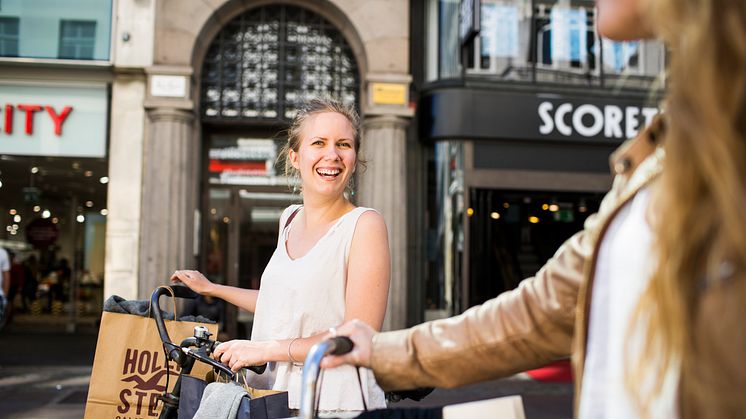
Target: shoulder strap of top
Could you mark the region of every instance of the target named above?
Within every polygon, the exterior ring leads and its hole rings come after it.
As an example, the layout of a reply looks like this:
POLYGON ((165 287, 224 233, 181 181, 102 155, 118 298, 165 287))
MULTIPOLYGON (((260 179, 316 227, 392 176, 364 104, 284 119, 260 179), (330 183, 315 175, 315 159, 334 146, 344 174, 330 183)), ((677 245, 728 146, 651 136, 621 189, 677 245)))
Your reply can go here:
POLYGON ((291 214, 286 221, 283 227, 283 230, 290 224, 302 207, 300 206, 298 206, 291 214))

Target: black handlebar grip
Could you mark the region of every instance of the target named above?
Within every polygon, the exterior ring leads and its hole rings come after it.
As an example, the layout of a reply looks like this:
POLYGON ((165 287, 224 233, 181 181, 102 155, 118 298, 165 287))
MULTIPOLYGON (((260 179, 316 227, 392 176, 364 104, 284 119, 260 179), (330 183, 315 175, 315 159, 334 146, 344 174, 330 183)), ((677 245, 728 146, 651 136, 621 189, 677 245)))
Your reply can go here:
POLYGON ((255 373, 261 375, 266 369, 267 365, 266 363, 264 364, 254 366, 250 366, 246 367, 246 368, 255 373))
POLYGON ((193 291, 189 288, 183 285, 171 285, 171 288, 174 292, 174 296, 177 298, 190 299, 194 299, 199 295, 193 291))
POLYGON ((349 338, 345 336, 338 336, 330 339, 331 343, 329 355, 343 355, 348 353, 352 351, 354 347, 353 341, 349 338))

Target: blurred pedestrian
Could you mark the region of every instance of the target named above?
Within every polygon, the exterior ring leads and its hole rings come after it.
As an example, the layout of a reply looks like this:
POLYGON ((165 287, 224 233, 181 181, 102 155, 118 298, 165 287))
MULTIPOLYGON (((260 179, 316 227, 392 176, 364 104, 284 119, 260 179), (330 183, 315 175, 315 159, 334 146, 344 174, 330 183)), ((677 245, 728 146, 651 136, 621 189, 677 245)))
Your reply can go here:
POLYGON ((19 293, 23 286, 25 279, 25 268, 24 266, 14 252, 9 252, 11 265, 10 272, 10 284, 7 296, 6 319, 6 324, 12 322, 15 310, 15 298, 19 293))
POLYGON ((618 42, 657 36, 664 40, 671 54, 664 116, 611 157, 617 174, 612 191, 604 198, 599 213, 589 218, 583 231, 570 238, 535 276, 522 282, 519 287, 453 318, 432 322, 397 332, 376 333, 361 322, 349 322, 337 330, 352 337, 356 346, 352 354, 325 360, 324 367, 347 363, 370 366, 384 389, 401 389, 422 386, 451 387, 494 378, 536 367, 572 353, 575 368, 577 416, 581 418, 743 418, 746 411, 746 371, 743 356, 746 351, 746 206, 746 2, 726 0, 597 0, 599 33, 618 42))
POLYGON ((22 308, 24 312, 29 312, 31 304, 36 300, 37 296, 39 265, 38 261, 35 255, 31 253, 24 262, 26 276, 21 290, 22 296, 22 308))
POLYGON ((7 295, 9 294, 10 282, 10 260, 8 252, 5 249, 0 247, 0 328, 4 325, 6 315, 7 295))

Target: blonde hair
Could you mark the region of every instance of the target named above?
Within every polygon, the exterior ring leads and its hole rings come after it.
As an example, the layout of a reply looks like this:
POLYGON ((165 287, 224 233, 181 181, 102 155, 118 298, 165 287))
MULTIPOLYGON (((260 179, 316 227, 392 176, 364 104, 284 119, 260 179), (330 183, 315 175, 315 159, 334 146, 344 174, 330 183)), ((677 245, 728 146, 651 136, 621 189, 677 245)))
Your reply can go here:
POLYGON ((359 173, 358 169, 365 169, 366 162, 362 157, 360 152, 361 140, 361 133, 360 118, 358 113, 354 106, 345 104, 338 100, 331 97, 320 97, 309 100, 302 108, 298 110, 289 127, 286 131, 287 135, 287 140, 278 155, 278 161, 284 158, 284 173, 290 179, 299 177, 299 171, 292 164, 289 158, 289 150, 297 152, 302 140, 301 136, 304 124, 312 116, 323 113, 331 112, 338 113, 346 117, 353 129, 354 133, 354 148, 356 155, 355 173, 359 173))
POLYGON ((652 207, 657 215, 654 230, 658 264, 635 312, 629 333, 636 327, 642 327, 644 339, 639 353, 628 344, 627 354, 630 367, 626 380, 643 417, 650 417, 653 400, 661 394, 667 371, 679 364, 681 368, 681 383, 700 400, 714 401, 734 413, 743 390, 716 384, 718 371, 708 367, 708 360, 698 356, 694 329, 700 294, 708 285, 722 279, 724 266, 736 273, 743 273, 746 261, 746 0, 648 0, 646 6, 651 25, 670 50, 669 83, 666 101, 665 166, 652 207), (648 383, 653 376, 652 391, 640 391, 640 383, 648 383))

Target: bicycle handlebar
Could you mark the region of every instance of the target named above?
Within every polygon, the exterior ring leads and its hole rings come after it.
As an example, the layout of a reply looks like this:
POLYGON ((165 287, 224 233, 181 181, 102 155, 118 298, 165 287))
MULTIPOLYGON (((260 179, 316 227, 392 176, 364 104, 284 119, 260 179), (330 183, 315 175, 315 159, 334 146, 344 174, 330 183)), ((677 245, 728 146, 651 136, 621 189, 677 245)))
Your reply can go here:
POLYGON ((352 351, 354 344, 348 337, 341 336, 330 338, 316 344, 311 348, 304 362, 304 366, 302 376, 302 380, 300 414, 300 418, 306 419, 310 419, 314 418, 314 405, 316 393, 316 383, 319 373, 321 360, 327 355, 343 355, 352 351))

